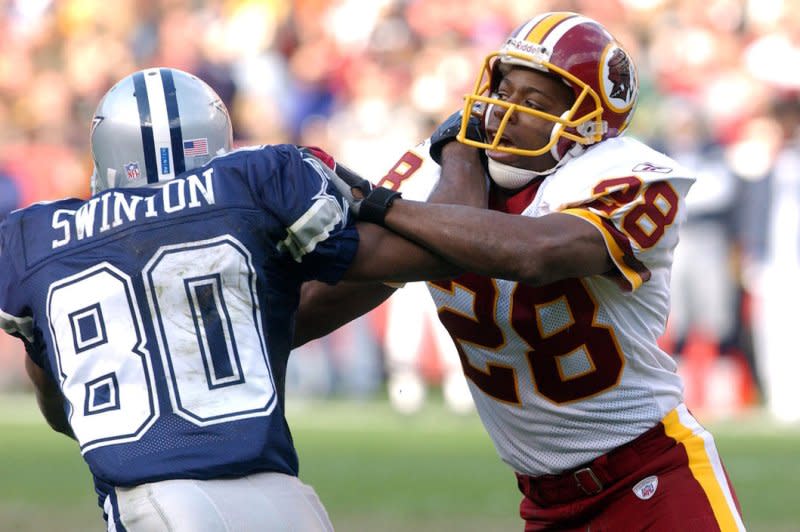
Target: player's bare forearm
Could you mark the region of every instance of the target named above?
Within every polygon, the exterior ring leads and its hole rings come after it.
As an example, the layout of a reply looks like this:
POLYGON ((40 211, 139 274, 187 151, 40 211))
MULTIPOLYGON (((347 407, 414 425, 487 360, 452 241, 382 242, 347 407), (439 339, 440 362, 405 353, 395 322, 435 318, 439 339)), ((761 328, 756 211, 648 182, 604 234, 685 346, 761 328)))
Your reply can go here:
MULTIPOLYGON (((344 276, 344 281, 332 286, 318 282, 308 282, 303 285, 295 323, 293 348, 323 336, 375 308, 389 297, 395 290, 382 283, 388 281, 402 282, 448 278, 460 274, 460 269, 449 263, 440 256, 382 227, 368 223, 358 223, 359 247, 352 264, 344 276)), ((442 177, 432 195, 432 201, 484 205, 486 201, 485 178, 477 150, 452 141, 443 151, 442 177)))
POLYGON ((479 155, 479 150, 454 141, 445 145, 442 151, 441 171, 439 181, 428 199, 428 203, 445 203, 467 205, 478 207, 483 207, 487 205, 488 197, 488 190, 484 168, 479 155))
POLYGON ((317 281, 311 281, 303 284, 301 292, 301 298, 296 318, 293 348, 300 346, 311 340, 324 336, 377 307, 396 290, 380 282, 341 282, 334 286, 317 281))
MULTIPOLYGON (((382 227, 368 223, 358 223, 360 242, 356 258, 346 274, 345 279, 361 281, 393 281, 400 282, 441 279, 451 277, 461 273, 461 269, 446 260, 439 254, 421 246, 382 227)), ((428 199, 428 203, 448 203, 484 207, 489 199, 485 172, 477 149, 453 141, 444 146, 442 153, 441 170, 439 181, 428 199)))
POLYGON ((378 306, 393 293, 394 289, 384 284, 383 281, 403 282, 449 278, 458 274, 461 270, 430 251, 382 227, 368 223, 358 223, 359 245, 356 256, 344 276, 344 281, 334 286, 319 282, 307 282, 302 286, 300 304, 297 312, 293 348, 327 334, 378 306))
POLYGON ((26 357, 26 370, 34 386, 37 403, 41 412, 52 429, 69 437, 75 439, 72 429, 69 424, 66 414, 64 398, 58 386, 51 380, 47 374, 28 357, 26 357))
POLYGON ((580 277, 604 273, 612 267, 602 236, 592 225, 575 216, 558 213, 536 218, 508 214, 466 206, 425 204, 411 201, 397 200, 388 211, 385 221, 387 227, 435 252, 464 270, 499 278, 515 280, 534 285, 539 285, 570 277, 580 277))
POLYGON ((461 273, 461 269, 447 261, 441 256, 383 227, 369 223, 360 222, 357 224, 359 233, 359 246, 355 258, 344 276, 344 280, 363 281, 384 281, 401 282, 442 279, 449 278, 461 273))

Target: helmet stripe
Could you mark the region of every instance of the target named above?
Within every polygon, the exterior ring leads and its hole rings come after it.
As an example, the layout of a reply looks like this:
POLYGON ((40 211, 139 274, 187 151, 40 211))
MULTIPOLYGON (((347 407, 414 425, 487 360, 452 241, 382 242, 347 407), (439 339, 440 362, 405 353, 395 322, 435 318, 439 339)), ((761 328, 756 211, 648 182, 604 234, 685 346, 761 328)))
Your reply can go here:
POLYGON ((157 182, 157 168, 155 156, 155 145, 152 127, 151 113, 149 99, 143 72, 138 72, 133 76, 134 92, 136 98, 139 115, 142 144, 145 162, 145 170, 148 182, 157 182))
POLYGON ((546 36, 559 24, 566 19, 577 16, 575 13, 565 12, 559 12, 551 14, 540 21, 533 27, 525 38, 528 42, 537 43, 537 44, 542 43, 546 36))
POLYGON ((552 31, 547 36, 541 44, 550 50, 553 50, 562 37, 571 29, 581 24, 586 23, 597 25, 592 19, 582 16, 576 16, 564 21, 564 23, 552 28, 552 31))
POLYGON ((174 179, 175 173, 172 152, 172 143, 165 91, 160 69, 155 68, 144 71, 144 79, 150 104, 151 120, 154 143, 153 155, 157 164, 157 172, 148 176, 148 182, 158 182, 174 179))
POLYGON ((168 69, 161 69, 161 76, 166 103, 166 107, 168 118, 172 151, 172 155, 174 163, 174 174, 177 175, 185 172, 185 158, 183 150, 183 141, 180 115, 177 101, 176 92, 172 71, 168 69))
POLYGON ((522 40, 525 40, 527 35, 529 34, 533 27, 534 27, 543 19, 549 15, 548 13, 537 15, 537 16, 521 25, 521 26, 515 29, 511 36, 511 37, 522 40))

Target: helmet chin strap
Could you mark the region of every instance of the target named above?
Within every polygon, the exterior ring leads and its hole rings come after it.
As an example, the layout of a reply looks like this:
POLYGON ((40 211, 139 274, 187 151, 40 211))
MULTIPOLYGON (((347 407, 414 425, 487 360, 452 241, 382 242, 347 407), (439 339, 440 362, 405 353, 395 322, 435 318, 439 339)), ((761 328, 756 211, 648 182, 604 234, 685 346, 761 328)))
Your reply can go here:
POLYGON ((504 189, 512 190, 524 187, 537 177, 550 174, 555 171, 556 166, 548 170, 540 172, 516 167, 498 162, 490 157, 488 159, 488 172, 492 180, 499 186, 504 189))
POLYGON ((512 190, 524 187, 537 177, 550 175, 560 168, 569 161, 584 152, 586 147, 576 143, 567 152, 552 168, 542 171, 537 171, 520 168, 498 162, 488 156, 488 172, 491 178, 496 184, 502 188, 512 190))
MULTIPOLYGON (((551 168, 543 171, 537 171, 520 168, 498 162, 488 156, 488 172, 493 181, 502 188, 512 190, 522 188, 538 177, 549 175, 553 173, 571 159, 578 156, 585 150, 585 146, 575 142, 563 156, 559 156, 558 144, 557 139, 549 151, 557 163, 551 168)), ((558 136, 559 132, 563 129, 563 125, 559 123, 554 123, 550 133, 551 140, 558 136)), ((484 117, 488 117, 494 105, 490 104, 484 117)), ((567 110, 560 117, 565 119, 571 110, 567 110)))

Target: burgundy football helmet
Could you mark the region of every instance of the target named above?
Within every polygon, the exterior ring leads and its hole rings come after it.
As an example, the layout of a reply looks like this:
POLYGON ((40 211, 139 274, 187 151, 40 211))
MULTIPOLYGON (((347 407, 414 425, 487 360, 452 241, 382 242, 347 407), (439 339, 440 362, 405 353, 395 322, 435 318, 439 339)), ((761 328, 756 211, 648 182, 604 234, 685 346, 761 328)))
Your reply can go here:
POLYGON ((622 134, 629 124, 638 96, 638 84, 635 66, 629 55, 604 27, 590 18, 572 12, 552 12, 537 16, 516 29, 509 37, 500 50, 488 55, 471 94, 466 95, 461 130, 456 138, 461 142, 475 147, 528 156, 539 156, 549 151, 558 162, 576 144, 582 147, 622 134), (503 76, 511 66, 520 66, 546 72, 560 77, 574 90, 575 100, 572 108, 560 116, 497 99, 494 92, 503 76), (499 145, 506 124, 514 113, 526 113, 554 122, 549 142, 535 150, 499 145), (505 114, 496 133, 484 142, 468 139, 465 134, 468 114, 477 114, 482 120, 485 111, 494 107, 506 108, 505 114))

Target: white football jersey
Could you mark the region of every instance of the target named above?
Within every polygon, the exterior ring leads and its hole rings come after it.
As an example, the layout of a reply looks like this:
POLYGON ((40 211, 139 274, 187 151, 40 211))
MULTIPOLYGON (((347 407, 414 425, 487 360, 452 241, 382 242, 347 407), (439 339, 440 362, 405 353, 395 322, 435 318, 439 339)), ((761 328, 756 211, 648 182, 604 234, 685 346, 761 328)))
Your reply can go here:
MULTIPOLYGON (((685 197, 694 179, 677 162, 633 139, 624 137, 602 141, 543 180, 533 195, 530 188, 518 194, 514 213, 532 217, 558 212, 579 216, 601 232, 616 268, 611 274, 564 280, 540 287, 468 273, 451 281, 427 283, 441 318, 457 345, 463 366, 480 416, 502 459, 518 472, 530 475, 554 474, 577 467, 641 435, 682 402, 683 387, 674 362, 656 343, 664 331, 669 309, 670 268, 681 222, 685 217, 685 197)), ((426 199, 436 182, 441 168, 428 157, 428 141, 409 150, 381 181, 382 185, 402 191, 405 199, 426 199)))

